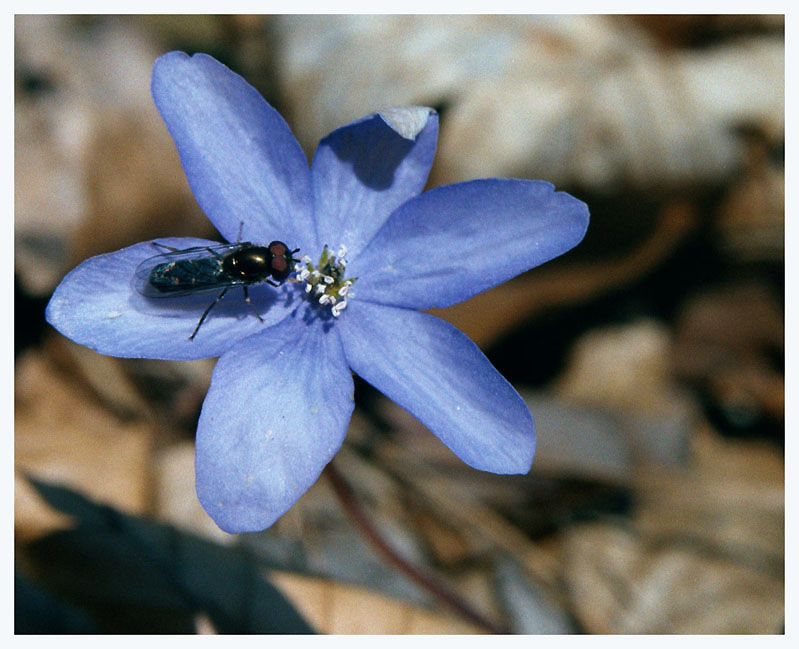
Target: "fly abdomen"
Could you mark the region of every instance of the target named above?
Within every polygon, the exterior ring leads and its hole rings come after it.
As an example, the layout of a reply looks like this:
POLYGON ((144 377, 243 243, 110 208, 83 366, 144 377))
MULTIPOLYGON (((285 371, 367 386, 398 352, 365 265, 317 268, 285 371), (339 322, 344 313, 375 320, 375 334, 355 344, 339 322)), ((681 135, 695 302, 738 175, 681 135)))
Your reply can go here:
POLYGON ((218 288, 224 277, 221 260, 209 255, 208 257, 175 260, 157 264, 151 269, 145 285, 142 292, 149 297, 167 296, 209 290, 218 288))

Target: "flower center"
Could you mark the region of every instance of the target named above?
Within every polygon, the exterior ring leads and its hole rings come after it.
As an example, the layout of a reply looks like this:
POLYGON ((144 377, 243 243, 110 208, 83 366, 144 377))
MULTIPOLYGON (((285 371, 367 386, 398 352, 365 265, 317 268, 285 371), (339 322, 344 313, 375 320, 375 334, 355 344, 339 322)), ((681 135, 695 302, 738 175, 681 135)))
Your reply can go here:
POLYGON ((329 305, 333 316, 338 317, 341 312, 347 305, 348 298, 354 297, 351 287, 357 278, 344 279, 346 264, 346 247, 342 244, 335 255, 331 253, 326 244, 316 267, 309 256, 305 255, 297 265, 297 280, 305 283, 305 292, 322 306, 329 305))

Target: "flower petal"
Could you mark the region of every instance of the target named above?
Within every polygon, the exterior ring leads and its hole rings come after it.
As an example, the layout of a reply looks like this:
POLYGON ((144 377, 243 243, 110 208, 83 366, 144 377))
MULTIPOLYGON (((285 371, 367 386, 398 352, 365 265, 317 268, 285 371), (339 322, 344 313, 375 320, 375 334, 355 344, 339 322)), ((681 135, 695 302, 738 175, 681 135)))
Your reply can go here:
MULTIPOLYGON (((239 340, 282 320, 294 307, 292 298, 295 288, 284 285, 280 290, 264 285, 250 287, 249 292, 253 304, 265 322, 260 322, 246 304, 240 290, 234 288, 211 311, 194 340, 188 340, 203 312, 216 298, 221 291, 181 297, 149 299, 139 294, 134 287, 135 272, 140 263, 163 252, 147 241, 118 251, 90 258, 71 271, 57 287, 47 307, 46 316, 49 323, 67 337, 100 353, 113 356, 170 360, 186 360, 219 356, 239 340)), ((219 244, 205 239, 187 238, 163 238, 158 243, 180 249, 219 244)))
POLYGON ((353 408, 353 381, 342 352, 339 339, 334 332, 291 318, 258 336, 239 343, 218 361, 199 421, 196 443, 196 479, 198 497, 208 513, 223 530, 233 533, 262 530, 270 526, 311 486, 342 444, 353 408))
POLYGON ((201 208, 228 241, 236 241, 243 222, 242 239, 264 244, 276 239, 284 241, 290 246, 310 246, 315 243, 312 217, 310 174, 307 159, 283 118, 242 78, 208 55, 199 54, 190 57, 182 52, 171 52, 160 57, 154 65, 151 88, 154 101, 177 147, 188 181, 201 208))
POLYGON ((439 437, 459 458, 474 468, 501 474, 525 473, 530 469, 535 447, 535 434, 532 416, 520 396, 496 370, 472 341, 451 325, 429 314, 353 300, 338 322, 347 361, 357 374, 407 410, 439 437))
POLYGON ((395 208, 422 191, 433 160, 438 135, 438 117, 433 110, 424 106, 388 110, 383 114, 374 114, 337 129, 320 142, 312 163, 313 188, 319 244, 336 248, 343 243, 353 256, 370 240, 395 208))
POLYGON ((352 259, 347 274, 359 277, 356 287, 358 299, 413 308, 443 307, 460 302, 568 251, 582 240, 588 225, 588 208, 584 203, 544 182, 512 179, 484 179, 435 188, 409 201, 396 210, 360 255, 352 259))

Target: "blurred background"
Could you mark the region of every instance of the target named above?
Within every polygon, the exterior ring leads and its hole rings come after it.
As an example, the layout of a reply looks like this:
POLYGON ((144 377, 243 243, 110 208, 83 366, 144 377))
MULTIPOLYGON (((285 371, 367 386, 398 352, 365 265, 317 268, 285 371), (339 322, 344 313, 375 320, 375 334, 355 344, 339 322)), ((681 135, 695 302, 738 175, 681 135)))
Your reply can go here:
POLYGON ((784 26, 783 16, 413 16, 35 16, 15 18, 15 501, 16 631, 25 632, 317 633, 781 633, 784 628, 784 26), (543 179, 589 203, 591 223, 584 242, 564 256, 463 304, 435 312, 469 334, 528 402, 536 422, 539 448, 527 476, 494 476, 466 467, 409 415, 363 383, 356 383, 356 409, 345 446, 334 461, 360 510, 385 542, 461 603, 403 574, 370 540, 325 476, 276 524, 264 533, 234 536, 221 532, 201 509, 194 492, 193 435, 215 360, 176 363, 103 357, 60 336, 44 320, 44 306, 63 274, 87 257, 161 235, 219 238, 192 198, 171 141, 151 101, 148 82, 154 58, 171 49, 208 52, 245 77, 282 113, 310 157, 318 140, 336 127, 380 108, 411 103, 434 106, 440 113, 440 141, 429 187, 491 175, 543 179))

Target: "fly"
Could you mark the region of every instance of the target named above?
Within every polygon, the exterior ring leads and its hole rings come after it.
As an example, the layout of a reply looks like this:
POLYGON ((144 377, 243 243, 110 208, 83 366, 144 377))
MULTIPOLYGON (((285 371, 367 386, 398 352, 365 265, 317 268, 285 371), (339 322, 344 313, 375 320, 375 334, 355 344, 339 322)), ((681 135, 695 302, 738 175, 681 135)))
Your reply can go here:
POLYGON ((135 272, 135 285, 138 292, 147 298, 161 298, 182 296, 222 289, 218 296, 204 311, 189 340, 193 340, 212 308, 218 304, 231 287, 241 286, 247 303, 251 306, 256 316, 263 322, 250 300, 247 286, 264 282, 277 287, 294 271, 297 260, 292 257, 299 249, 290 250, 284 242, 274 241, 267 246, 244 242, 178 249, 154 242, 153 245, 166 251, 141 262, 135 272))

